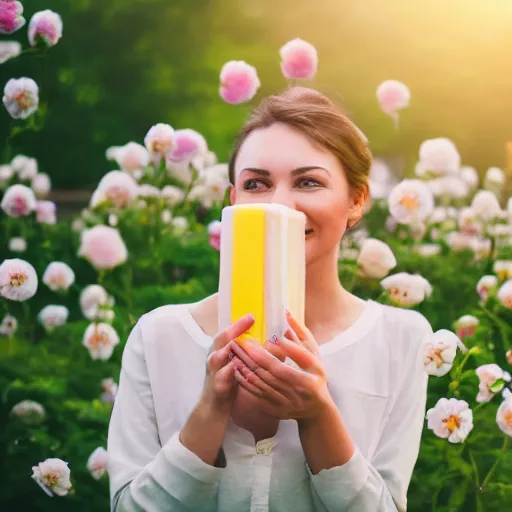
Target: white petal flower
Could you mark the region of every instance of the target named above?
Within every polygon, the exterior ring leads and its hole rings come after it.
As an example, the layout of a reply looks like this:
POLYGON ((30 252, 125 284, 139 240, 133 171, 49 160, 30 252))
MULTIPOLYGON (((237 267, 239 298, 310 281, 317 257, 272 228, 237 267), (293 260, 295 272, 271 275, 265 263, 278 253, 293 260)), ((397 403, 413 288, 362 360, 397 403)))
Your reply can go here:
POLYGON ((430 224, 439 224, 447 220, 448 216, 446 207, 438 206, 434 208, 434 209, 428 220, 429 225, 430 224))
POLYGON ((43 282, 53 291, 66 290, 74 283, 75 279, 74 271, 64 262, 55 261, 48 264, 42 278, 43 282))
POLYGON ((430 296, 432 292, 432 288, 429 282, 420 275, 413 275, 403 272, 386 277, 380 284, 383 288, 387 290, 390 300, 399 306, 410 307, 414 306, 424 301, 426 297, 430 296))
POLYGON ((379 240, 372 238, 367 238, 361 246, 358 262, 366 276, 376 279, 382 279, 388 274, 390 270, 396 267, 397 263, 396 259, 390 247, 385 243, 379 240))
POLYGON ((90 285, 83 289, 80 295, 80 305, 83 315, 90 320, 94 320, 98 318, 99 312, 100 310, 109 306, 110 302, 110 298, 106 290, 101 285, 93 284, 95 285, 90 285))
POLYGON ((134 142, 129 142, 123 146, 110 147, 107 151, 107 158, 110 160, 114 160, 118 163, 119 168, 129 173, 133 176, 135 172, 144 169, 150 162, 150 156, 148 150, 143 146, 134 142))
POLYGON ((49 193, 51 189, 51 183, 50 179, 48 175, 44 173, 38 173, 32 180, 31 187, 35 194, 38 199, 44 199, 49 193))
POLYGON ((498 287, 498 278, 493 275, 486 275, 481 277, 477 284, 476 289, 482 301, 486 301, 488 297, 496 291, 498 287))
POLYGON ((69 311, 67 307, 59 305, 46 305, 40 312, 38 316, 38 320, 43 326, 47 332, 52 332, 55 328, 63 325, 67 322, 69 311))
POLYGON ((469 185, 472 190, 478 188, 479 182, 479 176, 475 168, 468 166, 462 166, 460 169, 460 175, 463 180, 469 185))
POLYGON ((35 401, 31 400, 23 400, 15 405, 11 410, 11 414, 20 419, 24 423, 28 425, 36 425, 41 423, 45 418, 45 410, 43 406, 39 403, 35 401))
POLYGON ((28 157, 24 155, 18 155, 12 159, 10 166, 13 170, 18 176, 19 180, 24 181, 30 181, 37 175, 38 171, 38 164, 35 158, 28 157))
POLYGON ((88 459, 87 464, 87 468, 95 479, 98 480, 107 472, 108 468, 108 455, 106 450, 102 447, 97 447, 91 454, 88 459))
POLYGON ((414 251, 424 257, 432 257, 440 254, 441 252, 441 246, 438 244, 420 244, 422 245, 415 246, 413 249, 414 251))
POLYGON ((493 265, 493 269, 494 273, 498 276, 499 280, 504 280, 512 278, 512 260, 496 260, 493 265))
POLYGON ((20 237, 14 237, 9 240, 8 244, 10 252, 25 252, 27 248, 27 243, 25 239, 20 237))
POLYGON ((95 208, 103 203, 108 201, 114 206, 118 208, 123 208, 138 197, 139 186, 135 179, 125 172, 119 171, 109 171, 100 181, 90 200, 90 208, 95 208))
POLYGON ((458 225, 461 232, 466 235, 480 235, 483 231, 483 226, 479 216, 473 208, 469 207, 463 207, 458 213, 458 225))
POLYGON ((491 187, 496 186, 500 187, 504 185, 505 181, 505 174, 503 170, 499 168, 495 167, 490 167, 487 171, 485 176, 484 183, 484 187, 487 188, 491 187))
POLYGON ((500 392, 504 388, 504 383, 510 381, 510 375, 502 370, 497 364, 487 364, 479 366, 476 370, 476 373, 480 381, 479 386, 479 391, 475 400, 479 403, 485 403, 490 401, 496 393, 500 392))
POLYGON ((145 199, 150 198, 156 198, 160 197, 161 191, 155 186, 148 184, 143 184, 138 186, 138 197, 145 198, 145 199))
POLYGON ((72 223, 71 226, 72 231, 78 233, 79 233, 84 230, 86 226, 84 222, 81 218, 75 218, 72 223))
POLYGON ((471 205, 477 215, 484 221, 488 221, 499 216, 501 212, 501 208, 498 200, 495 195, 491 192, 486 190, 479 190, 473 198, 471 205))
POLYGON ((161 192, 161 196, 166 200, 166 204, 170 207, 173 207, 184 200, 185 196, 185 192, 181 188, 169 185, 163 188, 161 192))
POLYGON ((31 19, 28 28, 28 39, 31 46, 36 46, 40 39, 48 48, 54 46, 62 36, 63 26, 62 20, 60 15, 50 10, 43 10, 35 13, 31 19))
POLYGON ((81 232, 81 241, 78 255, 86 259, 97 269, 111 269, 121 264, 125 263, 128 257, 128 251, 126 246, 117 229, 102 225, 98 225, 81 232))
POLYGON ((168 224, 171 222, 172 218, 172 214, 170 210, 166 209, 161 211, 161 220, 164 224, 168 224))
POLYGON ((175 217, 171 220, 171 224, 176 234, 181 234, 185 233, 188 229, 188 220, 186 217, 180 216, 179 217, 175 217))
POLYGON ((471 250, 471 245, 474 237, 457 231, 453 231, 445 234, 445 241, 453 251, 471 250))
POLYGON ((0 41, 0 64, 4 63, 8 60, 16 57, 20 55, 22 48, 21 44, 16 41, 0 41))
POLYGON ((101 381, 101 386, 104 392, 101 396, 101 401, 108 403, 114 403, 117 393, 118 389, 118 385, 113 378, 108 378, 101 381))
POLYGON ((456 146, 450 139, 443 137, 431 139, 425 140, 421 145, 419 151, 419 159, 426 170, 439 175, 447 173, 452 173, 460 169, 461 158, 456 146))
POLYGON ((490 256, 492 248, 492 243, 490 239, 482 239, 478 237, 473 237, 470 244, 470 248, 474 253, 477 260, 481 260, 490 256))
POLYGON ((42 462, 37 466, 32 467, 33 473, 32 477, 43 489, 49 496, 53 496, 53 494, 60 496, 66 496, 72 487, 70 480, 70 471, 68 467, 68 463, 58 458, 49 458, 42 462))
POLYGON ((508 436, 512 437, 512 394, 509 393, 498 409, 496 417, 496 421, 499 428, 508 436))
POLYGON ((178 162, 173 162, 167 159, 166 165, 166 169, 170 177, 177 178, 184 186, 188 187, 193 181, 193 176, 192 172, 191 165, 188 161, 178 162))
POLYGON ((108 360, 111 356, 114 348, 119 342, 119 337, 116 331, 111 325, 104 323, 93 323, 89 325, 84 334, 83 341, 83 345, 88 349, 92 359, 108 360))
POLYGON ((166 159, 170 157, 176 145, 175 138, 175 131, 169 124, 159 123, 150 128, 144 139, 144 143, 152 158, 155 163, 159 163, 162 157, 166 159))
POLYGON ((20 259, 6 259, 0 266, 0 296, 15 301, 24 301, 29 299, 37 292, 38 280, 36 272, 33 266, 24 260, 20 259))
POLYGON ((16 184, 9 187, 6 191, 0 205, 3 211, 10 217, 20 217, 29 215, 36 207, 36 199, 32 190, 24 185, 16 184))
POLYGON ((15 317, 8 314, 4 316, 4 317, 0 326, 0 335, 4 335, 9 336, 13 335, 16 331, 18 327, 18 323, 15 317))
POLYGON ((3 98, 3 102, 9 114, 15 119, 26 119, 38 109, 39 103, 39 88, 35 81, 30 78, 23 77, 19 79, 10 79, 5 86, 3 98))
POLYGON ((55 225, 57 221, 56 216, 56 206, 54 202, 50 201, 42 200, 44 201, 37 201, 36 208, 36 219, 38 223, 42 224, 55 225))
POLYGON ((433 211, 434 207, 434 201, 432 193, 428 187, 421 180, 412 180, 406 179, 399 183, 391 192, 388 198, 388 204, 391 215, 401 224, 410 224, 416 222, 421 222, 429 217, 433 211))
POLYGON ((428 410, 427 412, 428 428, 432 430, 437 437, 443 438, 447 438, 450 443, 463 443, 473 428, 473 414, 467 402, 463 400, 441 398, 437 403, 435 407, 428 410))
POLYGON ((0 188, 3 188, 8 182, 12 177, 14 174, 14 172, 10 165, 0 165, 0 188))
POLYGON ((507 308, 512 309, 512 279, 509 280, 502 284, 498 291, 497 296, 498 299, 503 306, 507 308))
POLYGON ((448 373, 451 369, 456 355, 457 347, 461 343, 459 339, 455 334, 448 330, 442 329, 433 334, 432 341, 425 346, 425 357, 424 361, 425 369, 429 375, 441 377, 448 373))

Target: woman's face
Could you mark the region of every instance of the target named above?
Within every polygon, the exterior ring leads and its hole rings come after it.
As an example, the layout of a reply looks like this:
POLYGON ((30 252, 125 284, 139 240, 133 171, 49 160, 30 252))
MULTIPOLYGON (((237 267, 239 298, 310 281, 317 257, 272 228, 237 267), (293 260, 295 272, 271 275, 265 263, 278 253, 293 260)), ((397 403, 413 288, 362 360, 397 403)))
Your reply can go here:
POLYGON ((266 128, 253 131, 244 141, 239 151, 235 166, 235 184, 230 193, 231 204, 256 203, 278 203, 302 212, 306 215, 306 263, 309 264, 338 248, 341 239, 346 229, 348 217, 360 214, 364 205, 353 204, 348 183, 342 166, 337 158, 326 149, 316 146, 307 136, 285 124, 277 123, 266 128))

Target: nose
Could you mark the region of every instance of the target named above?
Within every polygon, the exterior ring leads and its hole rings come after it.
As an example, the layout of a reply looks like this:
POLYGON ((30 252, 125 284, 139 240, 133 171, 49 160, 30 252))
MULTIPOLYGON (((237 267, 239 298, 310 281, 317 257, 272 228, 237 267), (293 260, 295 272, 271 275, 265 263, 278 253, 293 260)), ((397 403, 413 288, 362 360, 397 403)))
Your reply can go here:
POLYGON ((296 203, 294 198, 292 192, 284 186, 280 187, 276 187, 271 199, 270 203, 280 204, 288 207, 296 210, 296 203))

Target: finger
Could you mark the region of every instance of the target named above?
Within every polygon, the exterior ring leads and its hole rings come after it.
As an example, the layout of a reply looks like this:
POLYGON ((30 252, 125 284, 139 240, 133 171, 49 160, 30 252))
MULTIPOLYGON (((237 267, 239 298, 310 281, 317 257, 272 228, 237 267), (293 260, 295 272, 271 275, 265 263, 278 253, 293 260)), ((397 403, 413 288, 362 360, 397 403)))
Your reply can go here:
POLYGON ((215 376, 215 382, 214 386, 216 392, 222 395, 226 395, 230 393, 233 389, 236 384, 236 380, 234 376, 236 368, 231 360, 228 364, 219 370, 215 376))
POLYGON ((231 360, 233 356, 232 347, 232 341, 226 345, 222 348, 211 352, 207 359, 207 374, 219 371, 223 367, 231 360))
POLYGON ((237 338, 243 334, 253 325, 255 320, 254 315, 248 313, 242 317, 237 320, 227 328, 217 334, 214 338, 212 345, 214 348, 214 350, 221 348, 231 341, 237 338))
POLYGON ((294 332, 296 334, 300 341, 306 341, 307 335, 304 328, 299 323, 291 314, 287 309, 286 311, 286 319, 289 325, 294 332))
POLYGON ((304 324, 298 322, 291 314, 287 309, 286 311, 286 318, 289 325, 292 331, 302 343, 303 347, 304 346, 314 354, 318 356, 319 354, 319 346, 311 332, 304 324))

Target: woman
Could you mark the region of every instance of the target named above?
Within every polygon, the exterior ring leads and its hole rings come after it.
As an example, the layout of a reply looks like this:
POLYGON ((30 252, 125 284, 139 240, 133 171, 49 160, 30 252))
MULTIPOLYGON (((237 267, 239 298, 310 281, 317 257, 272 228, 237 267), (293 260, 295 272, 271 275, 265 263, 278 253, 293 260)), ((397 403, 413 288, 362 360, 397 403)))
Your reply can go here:
POLYGON ((217 332, 217 294, 194 304, 163 306, 143 316, 132 330, 124 350, 119 390, 113 411, 108 440, 112 509, 118 511, 164 511, 277 512, 348 511, 367 512, 406 510, 406 493, 418 453, 425 410, 427 377, 423 369, 423 345, 433 333, 427 320, 418 313, 362 300, 345 290, 338 280, 337 260, 342 235, 361 218, 367 198, 371 154, 364 135, 328 98, 313 90, 295 87, 262 101, 239 135, 230 163, 231 203, 277 202, 306 214, 306 327, 289 318, 290 329, 285 336, 263 346, 247 342, 240 345, 233 341, 253 324, 250 313, 222 332, 217 332), (283 362, 288 355, 299 367, 283 362))

